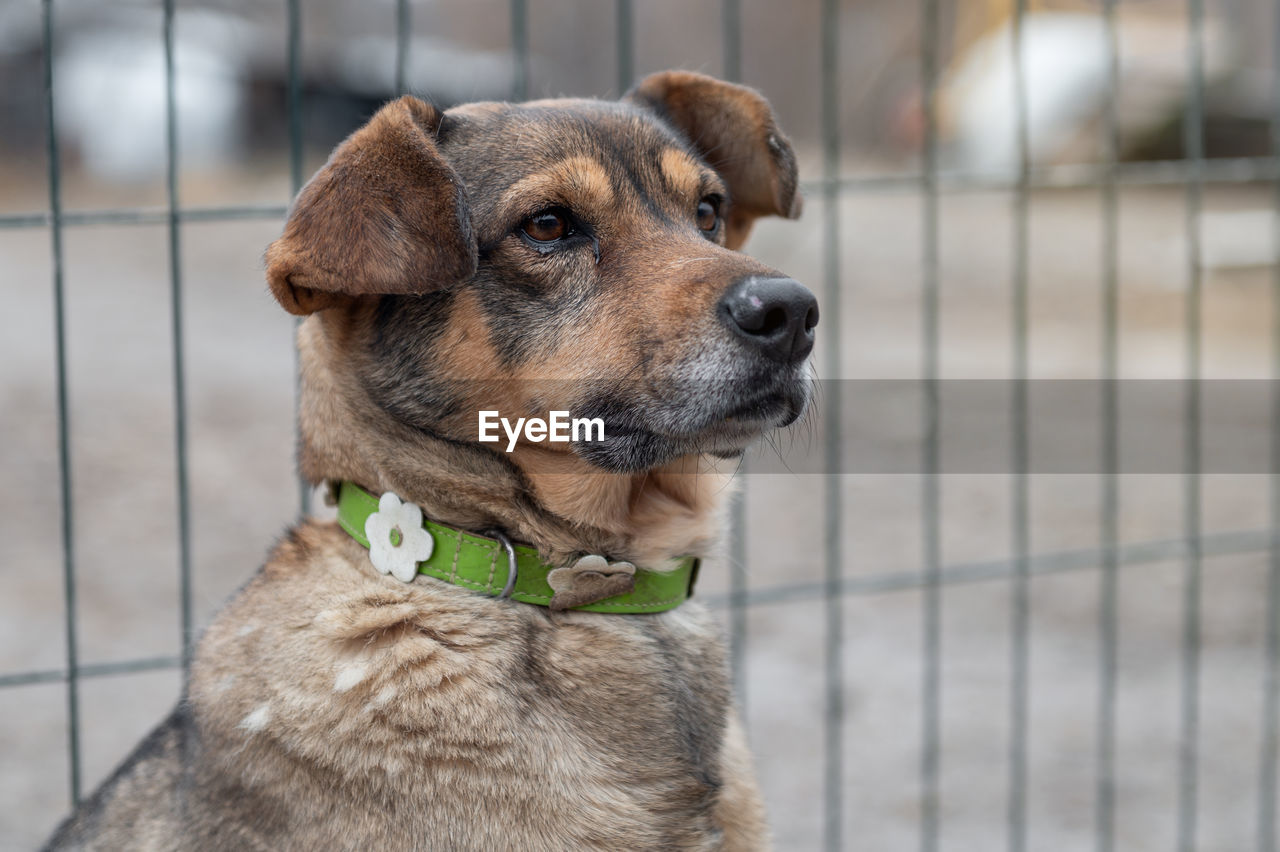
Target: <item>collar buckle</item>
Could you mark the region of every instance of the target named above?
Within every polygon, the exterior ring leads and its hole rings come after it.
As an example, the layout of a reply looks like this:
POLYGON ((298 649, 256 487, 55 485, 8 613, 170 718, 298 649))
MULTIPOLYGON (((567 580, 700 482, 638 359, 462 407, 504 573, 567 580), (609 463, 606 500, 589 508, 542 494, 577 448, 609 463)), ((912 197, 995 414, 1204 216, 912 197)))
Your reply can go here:
POLYGON ((513 545, 508 537, 500 530, 492 529, 483 533, 488 537, 495 539, 501 543, 507 554, 508 572, 504 588, 495 598, 499 600, 505 600, 509 599, 514 589, 518 574, 517 558, 513 545))

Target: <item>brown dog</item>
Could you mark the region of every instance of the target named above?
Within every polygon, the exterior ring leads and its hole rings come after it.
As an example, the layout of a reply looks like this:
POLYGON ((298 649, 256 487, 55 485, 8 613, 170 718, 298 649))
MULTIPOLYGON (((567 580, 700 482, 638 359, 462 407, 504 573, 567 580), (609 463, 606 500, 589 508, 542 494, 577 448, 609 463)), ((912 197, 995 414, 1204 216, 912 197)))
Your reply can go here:
POLYGON ((795 420, 805 407, 817 304, 806 289, 736 251, 759 215, 798 215, 795 159, 766 102, 751 90, 688 72, 649 76, 620 102, 575 100, 465 105, 443 113, 410 96, 389 104, 340 146, 298 197, 281 238, 266 253, 271 290, 286 310, 302 316, 302 472, 312 482, 344 483, 342 498, 387 495, 367 522, 303 520, 213 623, 200 643, 184 701, 55 836, 50 849, 759 849, 769 843, 741 727, 732 711, 719 632, 703 606, 682 602, 695 561, 716 547, 727 488, 712 459, 735 456, 766 430, 795 420), (485 443, 478 415, 487 410, 524 419, 560 410, 603 424, 603 432, 557 443, 529 432, 485 443), (481 579, 463 577, 469 559, 481 579))

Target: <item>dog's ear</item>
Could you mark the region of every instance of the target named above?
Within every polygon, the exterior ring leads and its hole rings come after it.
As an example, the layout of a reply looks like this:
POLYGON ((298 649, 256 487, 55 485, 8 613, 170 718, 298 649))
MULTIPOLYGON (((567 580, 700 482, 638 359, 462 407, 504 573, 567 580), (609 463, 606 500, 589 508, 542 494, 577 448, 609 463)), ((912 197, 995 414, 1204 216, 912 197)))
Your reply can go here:
POLYGON ((650 108, 684 134, 704 160, 726 180, 731 196, 726 219, 728 246, 737 249, 744 243, 755 219, 766 214, 797 218, 802 210, 795 154, 789 141, 780 131, 768 102, 755 90, 693 72, 669 71, 646 76, 624 98, 650 108))
POLYGON ((368 123, 345 140, 299 194, 292 207, 282 236, 266 251, 267 277, 273 294, 288 312, 299 315, 346 304, 359 295, 424 293, 445 288, 474 274, 478 253, 462 181, 437 150, 434 140, 443 117, 436 108, 409 95, 381 107, 368 123))

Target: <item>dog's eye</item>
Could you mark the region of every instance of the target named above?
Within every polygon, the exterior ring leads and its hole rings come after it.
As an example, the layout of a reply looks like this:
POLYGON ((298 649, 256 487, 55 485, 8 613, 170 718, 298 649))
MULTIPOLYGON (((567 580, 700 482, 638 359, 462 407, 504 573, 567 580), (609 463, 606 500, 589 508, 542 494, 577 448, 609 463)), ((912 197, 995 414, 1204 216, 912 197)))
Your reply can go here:
POLYGON ((535 241, 541 243, 557 241, 571 235, 572 229, 567 211, 559 208, 550 208, 532 215, 521 224, 521 230, 526 236, 535 241))
POLYGON ((699 202, 696 214, 696 221, 701 230, 710 233, 716 230, 720 222, 719 199, 714 196, 706 196, 699 202))

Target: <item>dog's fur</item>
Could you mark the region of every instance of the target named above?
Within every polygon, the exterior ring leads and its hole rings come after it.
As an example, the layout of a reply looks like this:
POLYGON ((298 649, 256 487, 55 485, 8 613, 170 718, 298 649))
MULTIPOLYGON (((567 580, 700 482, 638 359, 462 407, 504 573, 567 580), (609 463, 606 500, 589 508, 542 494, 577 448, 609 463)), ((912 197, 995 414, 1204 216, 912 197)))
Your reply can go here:
MULTIPOLYGON (((301 468, 311 482, 348 480, 413 501, 433 520, 469 530, 501 529, 558 563, 595 553, 659 569, 674 557, 713 551, 728 490, 712 458, 733 456, 764 430, 799 417, 809 394, 804 366, 764 363, 732 338, 715 312, 725 291, 746 276, 779 275, 737 252, 757 216, 799 214, 794 155, 765 101, 754 91, 695 74, 670 72, 649 77, 620 102, 572 100, 466 105, 442 112, 410 96, 390 103, 340 146, 295 202, 282 237, 267 252, 268 284, 285 309, 302 316, 301 468), (595 444, 522 444, 513 452, 475 440, 481 407, 521 416, 557 409, 606 419, 606 440, 595 444), (525 236, 521 225, 547 207, 571 211, 576 231, 550 248, 525 236), (701 199, 720 204, 714 229, 695 218, 701 199)), ((742 730, 733 714, 718 629, 697 601, 659 615, 619 616, 549 609, 488 598, 421 575, 409 585, 375 572, 365 550, 332 522, 306 520, 292 529, 200 641, 186 695, 172 714, 50 840, 55 849, 759 849, 769 842, 742 730)))

